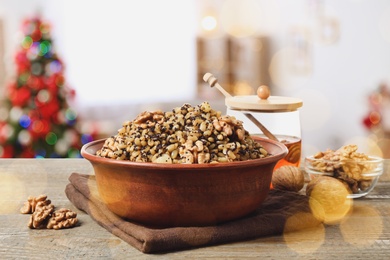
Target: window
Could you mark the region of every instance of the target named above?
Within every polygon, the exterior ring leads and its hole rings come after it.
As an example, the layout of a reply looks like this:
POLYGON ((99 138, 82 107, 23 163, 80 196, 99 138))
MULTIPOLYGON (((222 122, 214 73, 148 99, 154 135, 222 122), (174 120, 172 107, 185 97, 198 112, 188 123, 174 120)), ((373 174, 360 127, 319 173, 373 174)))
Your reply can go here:
POLYGON ((53 31, 54 44, 60 57, 64 59, 67 81, 77 92, 77 101, 85 104, 141 101, 145 100, 149 102, 192 98, 196 91, 195 46, 196 20, 195 5, 194 1, 168 0, 147 0, 139 1, 107 0, 64 0, 59 3, 55 1, 49 4, 48 19, 55 20, 55 27, 53 31))

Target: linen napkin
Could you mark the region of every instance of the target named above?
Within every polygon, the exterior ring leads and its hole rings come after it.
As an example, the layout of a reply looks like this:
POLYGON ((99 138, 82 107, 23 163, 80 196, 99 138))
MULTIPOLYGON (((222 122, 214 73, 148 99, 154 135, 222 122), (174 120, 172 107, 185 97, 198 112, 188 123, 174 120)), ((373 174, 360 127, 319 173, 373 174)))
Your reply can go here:
POLYGON ((135 248, 144 253, 156 253, 174 251, 253 239, 266 236, 279 235, 285 232, 289 232, 317 226, 321 223, 311 214, 307 197, 298 193, 275 190, 271 190, 268 196, 261 206, 254 212, 243 218, 213 226, 191 227, 152 228, 133 222, 122 219, 110 211, 104 204, 99 196, 94 175, 86 175, 78 173, 72 173, 69 178, 70 183, 66 187, 65 192, 69 200, 79 209, 85 212, 95 221, 100 225, 135 248))

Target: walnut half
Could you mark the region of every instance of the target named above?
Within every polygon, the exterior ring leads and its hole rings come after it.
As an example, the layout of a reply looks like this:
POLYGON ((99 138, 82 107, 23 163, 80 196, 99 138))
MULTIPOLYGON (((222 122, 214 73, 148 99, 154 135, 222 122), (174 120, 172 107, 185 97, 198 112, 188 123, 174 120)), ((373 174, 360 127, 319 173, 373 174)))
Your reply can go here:
POLYGON ((76 225, 78 221, 77 217, 77 213, 70 210, 68 209, 62 208, 60 209, 55 211, 50 218, 47 224, 47 228, 50 229, 56 229, 56 230, 64 228, 70 228, 75 226, 76 225))
POLYGON ((33 229, 44 228, 46 225, 47 221, 50 217, 52 214, 54 210, 54 206, 51 204, 43 206, 35 208, 37 209, 32 214, 29 221, 28 226, 29 227, 33 229))
POLYGON ((37 207, 50 205, 51 203, 51 201, 47 199, 47 196, 43 194, 36 197, 30 196, 29 196, 27 200, 24 204, 20 211, 23 214, 30 214, 35 212, 37 207))

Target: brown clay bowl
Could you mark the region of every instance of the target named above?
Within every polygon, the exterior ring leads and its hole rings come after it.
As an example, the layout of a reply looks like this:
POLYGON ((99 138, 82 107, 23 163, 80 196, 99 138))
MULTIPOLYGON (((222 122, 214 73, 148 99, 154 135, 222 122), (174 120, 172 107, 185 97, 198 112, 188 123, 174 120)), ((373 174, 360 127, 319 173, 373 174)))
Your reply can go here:
POLYGON ((91 163, 94 169, 99 195, 109 209, 120 217, 146 225, 159 227, 180 226, 199 226, 212 225, 240 218, 252 212, 260 206, 267 196, 269 192, 273 169, 278 160, 282 159, 288 152, 287 148, 281 143, 257 137, 252 137, 257 141, 272 155, 266 158, 244 161, 213 164, 173 164, 141 163, 103 158, 95 155, 96 151, 102 147, 104 140, 97 140, 84 145, 81 150, 81 155, 91 163))

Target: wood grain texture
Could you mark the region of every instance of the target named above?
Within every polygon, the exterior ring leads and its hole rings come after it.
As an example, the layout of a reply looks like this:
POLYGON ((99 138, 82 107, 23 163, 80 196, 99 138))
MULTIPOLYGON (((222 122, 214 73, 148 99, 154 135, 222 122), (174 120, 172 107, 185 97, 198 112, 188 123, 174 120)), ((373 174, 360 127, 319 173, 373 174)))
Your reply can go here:
POLYGON ((354 200, 354 212, 339 225, 325 226, 321 229, 310 230, 277 236, 261 238, 243 242, 227 244, 171 253, 154 255, 146 255, 133 248, 95 223, 89 216, 75 208, 66 197, 64 191, 69 175, 73 172, 93 174, 92 166, 85 159, 2 159, 0 163, 0 259, 40 259, 44 258, 61 259, 90 259, 103 258, 108 259, 181 259, 185 258, 196 259, 206 258, 210 259, 243 259, 248 258, 289 259, 388 259, 390 252, 390 182, 381 181, 371 194, 363 198, 354 200), (77 212, 80 221, 78 226, 72 229, 56 230, 31 230, 27 226, 29 216, 18 213, 20 208, 29 195, 38 195, 43 193, 47 194, 55 206, 69 208, 77 212))

